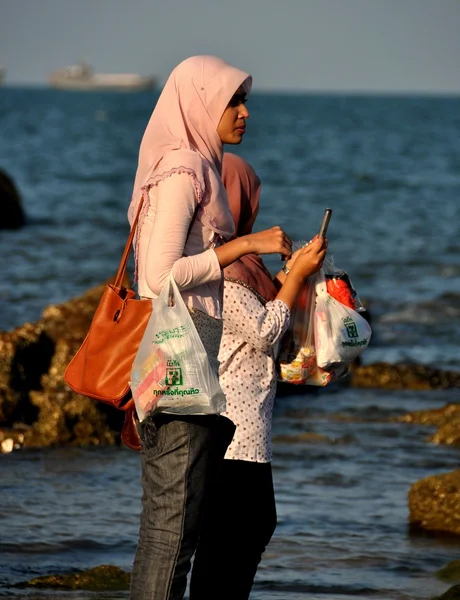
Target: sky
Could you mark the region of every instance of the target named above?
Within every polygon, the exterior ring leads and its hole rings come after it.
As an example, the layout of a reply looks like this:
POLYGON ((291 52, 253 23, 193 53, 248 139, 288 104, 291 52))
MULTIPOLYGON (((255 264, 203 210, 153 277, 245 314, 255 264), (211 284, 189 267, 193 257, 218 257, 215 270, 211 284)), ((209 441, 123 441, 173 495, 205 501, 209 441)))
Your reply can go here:
POLYGON ((87 0, 0 0, 0 62, 7 70, 6 84, 45 84, 49 72, 82 60, 89 61, 97 72, 132 72, 157 75, 161 84, 180 60, 196 54, 215 54, 254 76, 254 90, 375 92, 460 93, 460 0, 87 0))

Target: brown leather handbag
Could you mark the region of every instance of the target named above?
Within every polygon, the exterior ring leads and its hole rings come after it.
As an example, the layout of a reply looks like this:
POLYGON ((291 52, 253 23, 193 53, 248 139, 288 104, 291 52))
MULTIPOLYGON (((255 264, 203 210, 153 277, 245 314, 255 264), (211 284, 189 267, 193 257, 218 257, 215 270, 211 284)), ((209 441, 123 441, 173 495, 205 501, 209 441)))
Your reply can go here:
POLYGON ((126 412, 122 435, 123 444, 138 450, 140 446, 135 420, 135 409, 129 385, 131 368, 152 310, 151 300, 139 300, 134 290, 122 286, 126 271, 128 259, 142 205, 142 199, 125 247, 114 283, 107 284, 87 334, 81 346, 66 368, 64 378, 71 389, 78 393, 108 404, 126 412))

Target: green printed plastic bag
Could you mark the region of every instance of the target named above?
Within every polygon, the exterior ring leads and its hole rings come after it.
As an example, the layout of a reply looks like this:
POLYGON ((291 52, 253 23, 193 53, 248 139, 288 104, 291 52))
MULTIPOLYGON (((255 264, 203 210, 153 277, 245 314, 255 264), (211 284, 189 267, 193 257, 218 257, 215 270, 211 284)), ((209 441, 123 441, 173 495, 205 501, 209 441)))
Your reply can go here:
POLYGON ((175 281, 171 275, 157 299, 153 301, 153 309, 131 371, 131 388, 138 416, 141 422, 149 413, 156 411, 183 414, 219 414, 225 410, 225 398, 216 375, 211 368, 204 347, 175 281))
POLYGON ((316 294, 314 329, 314 334, 317 362, 318 366, 323 369, 330 370, 351 364, 368 346, 371 338, 372 332, 370 325, 357 311, 343 304, 328 294, 324 273, 321 269, 315 276, 316 280, 315 288, 316 294))

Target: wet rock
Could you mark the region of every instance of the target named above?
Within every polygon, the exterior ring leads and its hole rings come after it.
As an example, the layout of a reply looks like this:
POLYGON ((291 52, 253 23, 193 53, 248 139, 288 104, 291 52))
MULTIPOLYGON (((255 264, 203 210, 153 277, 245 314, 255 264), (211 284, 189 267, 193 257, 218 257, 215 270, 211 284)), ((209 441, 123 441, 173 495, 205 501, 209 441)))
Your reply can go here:
MULTIPOLYGON (((328 388, 337 387, 347 387, 398 390, 404 389, 417 390, 426 390, 460 388, 460 372, 444 370, 419 364, 393 364, 381 362, 366 365, 362 365, 356 360, 351 366, 347 375, 329 385, 328 388)), ((277 396, 281 397, 293 395, 316 394, 321 389, 314 386, 294 385, 278 381, 277 388, 277 396)))
POLYGON ((436 576, 442 581, 453 583, 460 583, 460 560, 456 560, 449 562, 446 566, 442 568, 437 571, 436 576))
POLYGON ((411 486, 409 493, 409 521, 411 529, 415 531, 420 530, 427 531, 437 534, 447 534, 460 536, 460 469, 452 472, 430 476, 415 483, 411 486))
POLYGON ((25 224, 25 216, 23 210, 20 196, 16 187, 11 177, 7 175, 4 171, 0 170, 0 204, 1 210, 0 225, 0 229, 18 229, 25 224))
POLYGON ((352 387, 364 388, 380 388, 394 390, 405 389, 420 390, 443 389, 460 387, 460 372, 443 370, 419 364, 390 364, 381 362, 368 365, 361 365, 353 366, 350 378, 350 383, 352 387))
POLYGON ((35 578, 29 581, 18 584, 16 587, 30 587, 44 589, 87 590, 88 591, 116 591, 129 589, 130 578, 130 574, 115 566, 109 565, 102 565, 78 573, 63 575, 52 575, 35 578))
POLYGON ((115 409, 75 393, 66 385, 63 376, 66 367, 84 339, 105 286, 101 284, 79 297, 59 305, 52 305, 46 308, 41 319, 35 323, 28 323, 10 332, 0 332, 0 443, 6 439, 14 439, 14 447, 43 447, 57 445, 109 445, 118 443, 124 414, 115 409))
POLYGON ((442 595, 432 599, 433 600, 460 600, 460 585, 455 585, 448 590, 443 594, 442 595))
POLYGON ((5 454, 22 447, 24 443, 24 432, 22 431, 20 425, 14 429, 4 429, 0 428, 0 453, 5 454))
POLYGON ((413 412, 398 418, 396 420, 402 422, 434 426, 438 428, 436 432, 427 440, 436 444, 445 444, 449 445, 460 446, 460 404, 449 404, 444 407, 437 409, 413 412))
POLYGON ((0 424, 11 422, 22 421, 26 423, 36 415, 24 413, 29 390, 40 388, 40 378, 42 373, 47 370, 52 352, 52 348, 45 334, 41 323, 35 324, 28 323, 12 332, 0 333, 0 424))
POLYGON ((6 438, 1 442, 0 446, 1 452, 7 454, 5 453, 10 453, 14 448, 14 440, 11 438, 6 438))
POLYGON ((326 443, 330 444, 335 443, 333 439, 325 435, 313 432, 304 432, 300 433, 288 435, 288 434, 274 436, 273 441, 274 444, 281 443, 279 444, 320 443, 326 443))
MULTIPOLYGON (((87 332, 105 286, 101 284, 78 297, 61 304, 48 306, 44 311, 41 319, 34 323, 27 323, 11 332, 0 332, 0 446, 6 440, 13 440, 13 448, 64 445, 102 445, 118 443, 124 414, 108 406, 74 393, 65 383, 63 377, 66 366, 80 346, 87 332)), ((447 372, 420 365, 393 365, 379 363, 365 366, 354 365, 350 375, 332 385, 338 387, 352 385, 356 387, 377 387, 389 389, 431 389, 460 385, 460 374, 447 372)), ((320 389, 311 386, 281 385, 278 389, 278 396, 293 394, 318 394, 320 389)), ((457 434, 453 421, 444 423, 444 432, 437 443, 443 443, 443 439, 453 440, 457 434)), ((12 442, 6 442, 7 450, 12 442)))

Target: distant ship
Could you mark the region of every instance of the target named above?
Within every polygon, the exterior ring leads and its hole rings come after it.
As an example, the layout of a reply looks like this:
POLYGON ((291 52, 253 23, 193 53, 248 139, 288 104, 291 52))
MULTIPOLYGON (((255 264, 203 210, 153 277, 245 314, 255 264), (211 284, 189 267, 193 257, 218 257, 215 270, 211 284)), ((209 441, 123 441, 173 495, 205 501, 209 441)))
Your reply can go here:
POLYGON ((141 91, 151 89, 156 85, 156 79, 152 76, 144 76, 132 73, 108 74, 102 74, 94 73, 92 67, 86 63, 82 62, 56 71, 50 75, 48 80, 50 87, 69 90, 92 91, 126 91, 130 92, 141 91))
POLYGON ((6 76, 6 69, 1 67, 0 68, 0 85, 2 85, 6 76))

